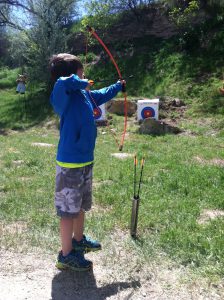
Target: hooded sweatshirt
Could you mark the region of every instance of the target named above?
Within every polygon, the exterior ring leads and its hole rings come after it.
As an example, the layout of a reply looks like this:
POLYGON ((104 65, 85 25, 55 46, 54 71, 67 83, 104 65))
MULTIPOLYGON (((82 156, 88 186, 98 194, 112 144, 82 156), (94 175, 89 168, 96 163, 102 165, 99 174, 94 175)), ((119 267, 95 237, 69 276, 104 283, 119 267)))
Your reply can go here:
POLYGON ((57 153, 57 161, 68 163, 84 163, 94 161, 94 151, 97 132, 93 111, 93 109, 110 100, 117 95, 118 92, 121 91, 122 87, 121 83, 119 82, 108 87, 92 91, 86 91, 85 89, 88 85, 88 81, 80 79, 76 74, 69 77, 60 77, 55 84, 51 95, 50 100, 55 112, 60 116, 60 136, 57 153))

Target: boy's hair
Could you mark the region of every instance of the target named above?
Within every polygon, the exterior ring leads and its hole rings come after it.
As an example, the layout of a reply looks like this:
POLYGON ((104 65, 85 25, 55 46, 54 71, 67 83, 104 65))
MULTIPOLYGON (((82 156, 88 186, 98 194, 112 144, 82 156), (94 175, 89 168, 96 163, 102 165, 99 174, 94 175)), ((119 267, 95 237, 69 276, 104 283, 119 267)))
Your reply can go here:
POLYGON ((72 74, 76 74, 78 69, 83 69, 83 66, 81 62, 76 56, 66 53, 61 53, 56 55, 55 56, 54 54, 50 60, 50 70, 52 78, 55 82, 59 77, 67 77, 71 75, 72 74))

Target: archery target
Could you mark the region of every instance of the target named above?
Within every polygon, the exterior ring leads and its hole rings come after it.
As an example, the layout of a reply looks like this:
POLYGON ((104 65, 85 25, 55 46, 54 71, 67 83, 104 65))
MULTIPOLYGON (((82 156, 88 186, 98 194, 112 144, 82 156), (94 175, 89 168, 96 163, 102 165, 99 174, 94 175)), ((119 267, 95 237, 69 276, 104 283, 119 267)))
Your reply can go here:
POLYGON ((102 121, 106 120, 106 117, 105 104, 102 104, 102 105, 96 108, 95 107, 93 111, 94 117, 94 119, 97 121, 102 121))
POLYGON ((157 120, 159 120, 158 119, 159 99, 146 99, 142 100, 138 100, 137 105, 137 119, 139 120, 143 120, 147 118, 153 118, 157 120))

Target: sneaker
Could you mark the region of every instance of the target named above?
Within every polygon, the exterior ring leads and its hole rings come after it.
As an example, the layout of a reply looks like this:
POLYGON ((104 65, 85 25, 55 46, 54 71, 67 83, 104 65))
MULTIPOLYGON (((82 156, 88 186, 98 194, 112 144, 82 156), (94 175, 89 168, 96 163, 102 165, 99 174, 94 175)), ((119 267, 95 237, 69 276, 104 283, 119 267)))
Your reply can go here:
POLYGON ((77 252, 73 250, 66 256, 62 256, 62 251, 59 252, 58 258, 56 263, 56 267, 61 270, 64 270, 69 269, 75 271, 86 271, 91 269, 92 267, 92 262, 84 258, 83 252, 77 251, 77 252))
POLYGON ((72 245, 74 250, 79 251, 84 251, 82 252, 87 253, 91 251, 97 251, 102 249, 101 246, 101 244, 97 241, 93 240, 90 238, 83 235, 83 239, 82 240, 78 242, 73 238, 72 241, 72 245))

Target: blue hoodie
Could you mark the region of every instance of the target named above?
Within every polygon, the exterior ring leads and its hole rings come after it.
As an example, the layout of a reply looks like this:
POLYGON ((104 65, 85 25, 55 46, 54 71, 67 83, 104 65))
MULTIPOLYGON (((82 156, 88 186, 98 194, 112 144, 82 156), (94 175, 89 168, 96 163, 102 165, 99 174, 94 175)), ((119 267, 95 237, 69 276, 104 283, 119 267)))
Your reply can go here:
POLYGON ((60 77, 55 84, 51 96, 51 100, 50 100, 55 112, 60 116, 60 137, 57 154, 57 161, 68 163, 82 163, 89 162, 94 160, 94 151, 97 132, 93 111, 96 105, 99 106, 115 97, 120 90, 121 92, 122 86, 120 82, 119 82, 103 89, 87 92, 85 89, 89 83, 85 80, 81 80, 76 74, 69 77, 60 77), (91 93, 91 98, 89 94, 89 93, 91 93))

